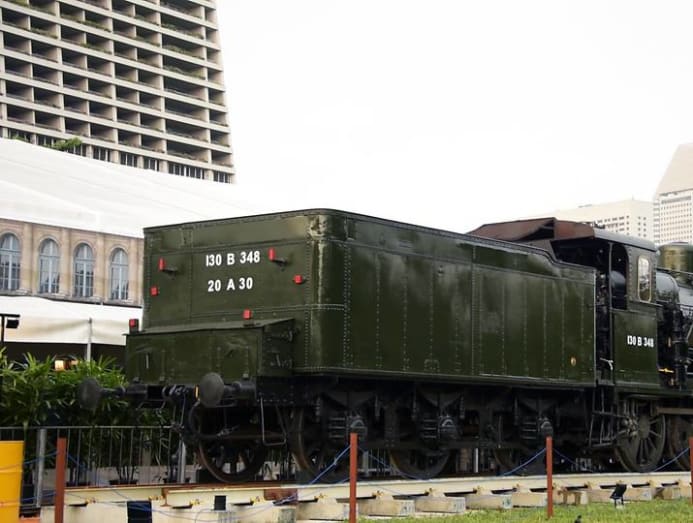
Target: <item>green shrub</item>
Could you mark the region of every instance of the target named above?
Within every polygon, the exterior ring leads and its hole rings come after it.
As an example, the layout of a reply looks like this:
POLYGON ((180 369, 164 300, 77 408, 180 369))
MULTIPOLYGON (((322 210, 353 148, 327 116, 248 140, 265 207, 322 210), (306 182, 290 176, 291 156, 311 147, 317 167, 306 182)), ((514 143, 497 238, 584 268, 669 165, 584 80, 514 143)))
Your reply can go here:
POLYGON ((2 385, 0 392, 0 426, 36 426, 53 425, 68 426, 91 425, 112 425, 134 423, 135 414, 127 402, 119 398, 104 398, 95 411, 89 411, 80 407, 77 402, 77 387, 87 377, 95 377, 103 387, 114 388, 125 384, 125 376, 115 365, 115 360, 111 358, 101 358, 95 361, 80 361, 75 359, 76 364, 66 370, 60 371, 55 370, 55 357, 48 357, 44 360, 40 360, 27 353, 23 362, 10 362, 3 351, 0 351, 0 377, 2 385))

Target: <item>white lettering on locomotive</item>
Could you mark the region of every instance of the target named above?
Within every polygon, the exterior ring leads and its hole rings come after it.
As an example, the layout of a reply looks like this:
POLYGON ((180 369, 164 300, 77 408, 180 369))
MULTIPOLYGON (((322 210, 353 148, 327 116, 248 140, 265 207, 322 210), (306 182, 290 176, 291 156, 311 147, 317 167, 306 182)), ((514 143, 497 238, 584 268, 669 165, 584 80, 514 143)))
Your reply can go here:
POLYGON ((261 254, 260 250, 245 250, 247 251, 220 253, 210 253, 205 255, 205 267, 220 267, 225 263, 226 266, 233 266, 237 263, 245 265, 246 264, 258 264, 261 260, 261 254))
POLYGON ((626 345, 628 346, 635 347, 654 348, 655 344, 653 337, 646 337, 634 335, 626 335, 626 345))
MULTIPOLYGON (((226 266, 259 264, 261 261, 261 251, 252 249, 234 252, 216 253, 209 253, 204 255, 204 266, 210 268, 214 268, 226 266)), ((207 280, 207 293, 215 293, 223 290, 231 292, 236 291, 245 291, 253 289, 254 285, 254 280, 252 276, 243 276, 239 277, 229 277, 224 285, 221 279, 211 279, 207 280)))
MULTIPOLYGON (((246 277, 228 278, 225 288, 225 290, 230 292, 252 290, 254 286, 254 278, 250 276, 244 276, 246 277)), ((220 292, 223 288, 221 279, 211 279, 207 281, 207 293, 213 293, 220 292)))

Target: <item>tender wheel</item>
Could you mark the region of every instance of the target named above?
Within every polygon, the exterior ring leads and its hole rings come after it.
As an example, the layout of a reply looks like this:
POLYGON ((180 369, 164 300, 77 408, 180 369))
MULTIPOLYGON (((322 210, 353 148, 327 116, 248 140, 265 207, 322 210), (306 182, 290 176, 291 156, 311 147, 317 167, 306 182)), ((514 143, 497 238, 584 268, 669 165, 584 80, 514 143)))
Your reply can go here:
POLYGON ((674 459, 672 465, 681 470, 689 470, 690 464, 689 457, 687 453, 680 454, 689 447, 689 439, 693 434, 693 421, 676 416, 668 417, 667 424, 666 456, 670 460, 674 459))
POLYGON ((299 408, 294 410, 293 417, 293 425, 291 433, 290 448, 294 456, 296 464, 300 470, 308 473, 313 481, 330 482, 341 482, 349 477, 349 452, 345 452, 338 461, 337 459, 346 448, 335 444, 326 438, 319 419, 316 419, 312 408, 299 408))
POLYGON ((661 460, 663 455, 666 431, 665 420, 663 416, 651 416, 650 405, 633 403, 630 410, 626 435, 617 442, 616 455, 625 469, 631 472, 648 472, 654 470, 661 460))
POLYGON ((204 441, 199 444, 197 451, 200 462, 215 478, 224 483, 232 483, 252 480, 261 469, 265 461, 267 450, 260 441, 237 441, 217 439, 218 440, 204 441))
POLYGON ((391 463, 405 476, 409 479, 429 479, 438 476, 443 471, 449 460, 452 453, 451 451, 420 449, 414 450, 391 450, 389 454, 391 463))

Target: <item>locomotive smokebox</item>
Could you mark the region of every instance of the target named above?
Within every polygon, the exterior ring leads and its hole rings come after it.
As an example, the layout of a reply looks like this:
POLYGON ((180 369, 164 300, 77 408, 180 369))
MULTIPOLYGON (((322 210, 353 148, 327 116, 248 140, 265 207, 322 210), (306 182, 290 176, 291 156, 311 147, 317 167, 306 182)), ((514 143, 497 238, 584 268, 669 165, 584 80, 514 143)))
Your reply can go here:
POLYGON ((683 243, 673 243, 659 246, 658 259, 658 266, 673 272, 676 279, 685 283, 689 283, 693 272, 693 246, 683 243))

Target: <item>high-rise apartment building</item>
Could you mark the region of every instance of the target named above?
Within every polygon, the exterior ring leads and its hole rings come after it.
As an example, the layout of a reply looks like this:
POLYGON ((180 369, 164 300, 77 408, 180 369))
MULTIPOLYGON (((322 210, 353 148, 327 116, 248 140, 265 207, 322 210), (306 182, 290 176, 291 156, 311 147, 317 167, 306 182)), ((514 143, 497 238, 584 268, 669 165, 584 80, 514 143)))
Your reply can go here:
POLYGON ((682 242, 693 243, 693 144, 685 144, 678 147, 656 191, 654 205, 655 243, 660 244, 675 242, 682 242))
POLYGON ((653 240, 653 202, 631 199, 612 202, 586 205, 571 209, 565 209, 543 214, 542 216, 552 216, 560 219, 593 224, 602 227, 606 230, 648 240, 653 240))
POLYGON ((225 182, 231 182, 233 171, 215 0, 0 0, 0 137, 20 139, 41 145, 57 146, 87 157, 179 175, 225 182))

